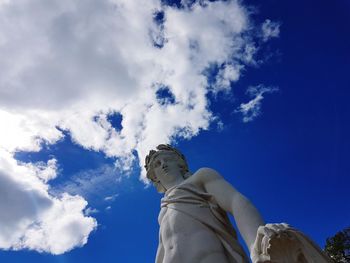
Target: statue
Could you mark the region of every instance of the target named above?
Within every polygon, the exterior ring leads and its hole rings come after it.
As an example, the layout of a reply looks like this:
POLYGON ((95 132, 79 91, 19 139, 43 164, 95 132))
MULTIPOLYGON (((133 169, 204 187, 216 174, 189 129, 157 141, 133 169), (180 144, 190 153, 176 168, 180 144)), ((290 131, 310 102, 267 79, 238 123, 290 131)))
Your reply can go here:
POLYGON ((165 194, 161 201, 161 208, 158 220, 160 226, 159 235, 159 243, 156 256, 156 263, 247 263, 249 259, 237 239, 236 233, 227 216, 227 211, 233 215, 238 229, 247 245, 253 263, 273 262, 294 263, 316 263, 331 262, 318 246, 303 234, 285 223, 277 224, 265 224, 259 212, 249 200, 232 186, 219 174, 215 170, 208 168, 202 168, 193 174, 190 173, 185 157, 181 152, 169 145, 162 144, 157 147, 157 151, 151 150, 145 161, 145 166, 147 173, 147 178, 151 180, 158 191, 165 194))

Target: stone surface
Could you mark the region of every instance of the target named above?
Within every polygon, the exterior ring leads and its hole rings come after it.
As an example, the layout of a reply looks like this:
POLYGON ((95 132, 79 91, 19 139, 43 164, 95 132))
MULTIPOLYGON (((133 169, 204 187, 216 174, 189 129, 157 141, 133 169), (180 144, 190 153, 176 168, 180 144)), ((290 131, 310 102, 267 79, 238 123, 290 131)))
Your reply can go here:
POLYGON ((267 224, 258 228, 256 240, 252 249, 251 254, 252 262, 255 263, 281 262, 286 263, 323 263, 332 262, 314 242, 301 232, 284 223, 279 224, 267 224))
POLYGON ((249 200, 231 185, 218 173, 214 170, 209 168, 202 168, 193 174, 189 172, 188 166, 185 157, 176 149, 168 145, 159 145, 156 151, 152 150, 146 158, 147 177, 151 180, 158 191, 164 193, 161 203, 161 209, 158 219, 160 227, 159 234, 159 243, 156 258, 156 263, 244 263, 250 261, 237 240, 236 233, 227 216, 227 212, 232 214, 238 229, 250 251, 250 256, 254 263, 271 262, 321 262, 330 262, 318 247, 302 233, 290 227, 286 224, 265 224, 259 212, 249 200))

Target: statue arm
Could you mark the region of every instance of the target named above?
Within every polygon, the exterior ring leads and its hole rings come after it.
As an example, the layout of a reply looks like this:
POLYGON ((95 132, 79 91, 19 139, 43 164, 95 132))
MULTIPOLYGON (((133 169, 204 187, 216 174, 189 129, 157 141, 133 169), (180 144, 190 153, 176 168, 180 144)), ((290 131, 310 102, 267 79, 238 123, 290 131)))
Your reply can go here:
POLYGON ((265 224, 261 215, 251 202, 231 185, 219 174, 216 171, 209 168, 203 168, 198 171, 199 179, 206 191, 214 196, 219 206, 226 211, 232 214, 234 217, 237 227, 250 251, 252 250, 259 226, 261 226, 265 224))

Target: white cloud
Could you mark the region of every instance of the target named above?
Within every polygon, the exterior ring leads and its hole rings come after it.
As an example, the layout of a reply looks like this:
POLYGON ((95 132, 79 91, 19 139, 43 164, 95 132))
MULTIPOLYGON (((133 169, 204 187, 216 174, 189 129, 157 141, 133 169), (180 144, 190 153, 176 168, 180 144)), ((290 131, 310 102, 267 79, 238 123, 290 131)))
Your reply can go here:
POLYGON ((106 201, 113 201, 120 195, 118 194, 113 194, 115 195, 107 196, 103 199, 106 201))
MULTIPOLYGON (((16 150, 39 151, 43 142, 52 144, 59 140, 62 136, 61 132, 55 128, 55 121, 50 117, 50 113, 43 111, 31 111, 20 113, 12 112, 10 109, 4 110, 2 105, 0 103, 0 120, 2 124, 0 131, 0 147, 5 150, 12 153, 16 150)), ((2 85, 0 89, 5 89, 2 85)))
POLYGON ((12 137, 6 148, 11 151, 18 149, 40 149, 40 142, 54 143, 63 136, 56 126, 69 131, 74 141, 86 148, 103 152, 112 157, 121 157, 130 162, 133 158, 132 151, 137 150, 141 161, 149 149, 161 142, 169 142, 178 131, 184 131, 183 136, 190 137, 197 134, 202 129, 207 129, 212 117, 206 98, 207 88, 206 78, 202 73, 211 63, 224 64, 224 69, 215 86, 227 89, 229 81, 237 81, 243 64, 239 62, 245 55, 245 48, 249 43, 243 36, 249 28, 249 19, 244 8, 235 1, 225 2, 208 2, 206 7, 196 4, 190 9, 182 10, 162 6, 155 0, 139 5, 134 1, 50 1, 39 0, 31 1, 24 0, 3 5, 0 10, 2 26, 0 30, 0 68, 2 72, 0 79, 0 103, 4 118, 16 120, 2 138, 12 137), (177 103, 165 106, 156 102, 157 83, 168 86, 177 103), (122 131, 116 131, 107 120, 107 115, 118 111, 123 116, 122 131), (160 32, 167 41, 162 48, 155 47, 150 36, 151 32, 160 32), (165 21, 161 31, 154 21, 154 12, 163 8, 165 21), (15 143, 19 136, 24 142, 15 143), (8 135, 15 129, 18 134, 8 135))
POLYGON ((57 160, 55 159, 51 159, 46 163, 42 162, 32 163, 24 163, 21 165, 28 167, 29 170, 34 171, 35 175, 46 183, 50 180, 56 178, 57 174, 57 160))
POLYGON ((278 88, 274 87, 266 87, 264 85, 260 85, 256 86, 252 86, 247 89, 247 93, 248 93, 250 97, 254 97, 249 102, 240 104, 239 108, 236 111, 242 113, 243 117, 243 122, 249 122, 253 120, 261 114, 261 107, 262 101, 264 97, 263 95, 266 93, 272 93, 278 91, 278 88))
POLYGON ((56 195, 64 193, 68 193, 72 195, 78 195, 97 203, 102 200, 105 200, 105 196, 109 195, 110 198, 117 197, 116 191, 117 187, 116 186, 120 184, 122 180, 121 172, 111 165, 103 165, 96 169, 84 170, 72 176, 66 181, 60 185, 56 185, 54 189, 51 189, 51 192, 56 195))
POLYGON ((88 207, 84 212, 86 216, 89 216, 90 215, 99 213, 99 210, 95 208, 88 207))
MULTIPOLYGON (((0 232, 0 248, 28 248, 55 253, 61 253, 86 242, 87 235, 94 227, 94 221, 81 212, 86 203, 81 197, 66 195, 62 197, 48 194, 49 180, 55 177, 56 162, 52 161, 43 168, 41 163, 25 165, 15 164, 14 153, 20 150, 40 151, 42 144, 54 144, 64 136, 62 130, 69 132, 74 142, 88 149, 101 152, 116 159, 116 168, 130 169, 136 159, 133 152, 137 152, 141 166, 148 151, 160 143, 168 143, 178 137, 191 138, 207 127, 215 118, 208 105, 207 94, 211 89, 203 72, 213 64, 222 68, 213 86, 216 91, 230 89, 230 83, 238 80, 245 66, 254 62, 254 55, 258 47, 250 39, 251 24, 248 14, 238 0, 210 2, 205 0, 182 9, 162 6, 159 0, 148 0, 141 4, 135 0, 90 0, 82 1, 60 0, 0 1, 0 121, 3 125, 0 131, 0 157, 8 161, 1 163, 3 175, 17 186, 18 178, 30 171, 40 184, 38 197, 52 201, 41 204, 43 210, 66 211, 65 204, 76 204, 75 216, 82 225, 75 241, 70 243, 69 222, 62 225, 60 231, 67 234, 67 239, 59 248, 42 243, 49 233, 57 233, 45 226, 52 226, 52 217, 32 214, 14 226, 10 220, 6 221, 14 235, 12 239, 7 239, 7 234, 0 232), (158 102, 156 93, 159 86, 166 86, 173 95, 176 102, 163 105, 158 102), (108 116, 116 113, 122 114, 122 130, 115 130, 108 120, 108 116), (38 229, 29 233, 36 233, 36 239, 19 238, 28 233, 27 228, 39 220, 38 229), (164 24, 160 25, 154 22, 154 14, 158 9, 164 12, 164 24), (5 168, 6 162, 12 163, 13 170, 5 168), (158 47, 154 46, 153 39, 157 39, 158 47)), ((0 201, 1 205, 11 206, 12 210, 21 209, 21 204, 15 200, 0 201)), ((142 169, 143 180, 145 175, 142 169)))
POLYGON ((243 67, 242 65, 233 65, 227 64, 221 69, 220 69, 216 77, 216 82, 214 86, 214 92, 216 93, 219 91, 225 91, 227 92, 231 90, 231 83, 236 81, 238 80, 240 76, 240 72, 243 67))
POLYGON ((23 248, 40 251, 49 252, 53 254, 60 254, 70 250, 77 246, 81 246, 85 244, 91 231, 95 229, 97 225, 95 219, 84 215, 83 211, 87 203, 84 199, 79 196, 74 196, 67 194, 60 196, 53 196, 48 193, 48 186, 45 182, 50 178, 52 173, 47 171, 53 169, 54 161, 50 160, 45 168, 43 164, 37 167, 19 164, 13 159, 11 155, 1 150, 0 153, 0 191, 0 248, 17 250, 23 248))
POLYGON ((280 23, 272 21, 268 19, 266 19, 262 25, 261 27, 262 33, 262 37, 263 41, 266 41, 272 38, 274 38, 279 37, 280 31, 280 23))

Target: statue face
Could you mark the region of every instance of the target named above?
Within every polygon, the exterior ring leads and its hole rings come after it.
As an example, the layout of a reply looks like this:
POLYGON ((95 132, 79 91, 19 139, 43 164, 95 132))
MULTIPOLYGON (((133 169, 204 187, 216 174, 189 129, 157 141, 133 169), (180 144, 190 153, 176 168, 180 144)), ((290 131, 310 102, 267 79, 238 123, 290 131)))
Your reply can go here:
POLYGON ((171 152, 164 152, 156 156, 152 163, 152 167, 155 178, 154 179, 155 181, 159 181, 161 185, 162 186, 168 189, 172 186, 183 181, 183 177, 181 169, 181 163, 178 156, 175 154, 171 152))

